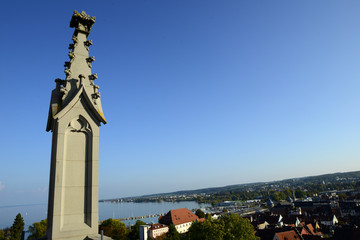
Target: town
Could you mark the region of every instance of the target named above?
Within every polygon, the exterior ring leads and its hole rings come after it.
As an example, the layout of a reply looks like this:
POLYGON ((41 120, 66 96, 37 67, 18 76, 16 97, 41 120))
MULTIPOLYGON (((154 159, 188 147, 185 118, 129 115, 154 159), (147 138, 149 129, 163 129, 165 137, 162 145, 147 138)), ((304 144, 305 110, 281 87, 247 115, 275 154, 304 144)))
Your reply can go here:
MULTIPOLYGON (((146 224, 140 220, 133 227, 139 228, 139 239, 174 239, 165 236, 171 231, 170 225, 173 225, 178 233, 183 235, 183 239, 214 239, 214 232, 203 231, 196 233, 197 238, 191 238, 196 228, 192 227, 193 223, 201 225, 207 222, 214 224, 222 219, 231 215, 247 219, 248 224, 252 227, 255 239, 267 240, 284 239, 290 240, 294 239, 360 239, 360 233, 360 187, 359 171, 350 173, 332 174, 298 179, 286 180, 268 183, 242 185, 240 191, 195 194, 183 192, 179 195, 173 194, 161 194, 157 196, 147 196, 134 198, 103 200, 117 203, 124 201, 136 202, 147 201, 179 201, 200 200, 206 202, 217 202, 221 199, 228 199, 211 206, 201 209, 175 209, 163 214, 159 214, 159 223, 146 224), (249 196, 258 196, 244 201, 234 200, 235 196, 240 196, 244 195, 243 191, 247 192, 249 196), (320 192, 316 190, 325 190, 320 192)), ((132 217, 132 219, 142 219, 151 216, 132 217)), ((224 191, 234 186, 221 188, 224 191)))

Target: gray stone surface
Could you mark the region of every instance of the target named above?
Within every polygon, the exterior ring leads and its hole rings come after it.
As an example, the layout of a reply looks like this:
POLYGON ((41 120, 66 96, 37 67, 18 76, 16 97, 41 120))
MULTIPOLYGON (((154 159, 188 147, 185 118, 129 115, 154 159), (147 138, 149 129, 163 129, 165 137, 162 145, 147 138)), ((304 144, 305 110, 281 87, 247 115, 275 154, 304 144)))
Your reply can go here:
POLYGON ((91 73, 91 65, 94 61, 95 57, 89 57, 89 47, 93 43, 87 39, 96 17, 91 17, 84 12, 79 13, 75 10, 69 26, 75 28, 72 45, 70 43, 69 62, 65 62, 65 80, 56 79, 56 87, 52 92, 47 127, 47 131, 52 131, 52 147, 49 192, 47 238, 52 240, 69 239, 98 239, 98 192, 98 176, 99 126, 106 123, 102 110, 99 86, 93 84, 98 75, 91 73))

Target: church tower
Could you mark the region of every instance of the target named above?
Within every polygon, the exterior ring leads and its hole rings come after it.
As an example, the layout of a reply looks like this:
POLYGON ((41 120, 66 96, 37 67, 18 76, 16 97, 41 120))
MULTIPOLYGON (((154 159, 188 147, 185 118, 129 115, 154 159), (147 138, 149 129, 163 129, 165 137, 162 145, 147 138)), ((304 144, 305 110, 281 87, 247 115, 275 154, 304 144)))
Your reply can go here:
POLYGON ((106 123, 102 110, 99 86, 95 84, 98 75, 91 73, 92 64, 95 60, 94 56, 89 56, 89 48, 93 42, 87 38, 96 19, 83 12, 74 11, 70 24, 70 28, 75 28, 72 38, 73 43, 69 45, 69 61, 64 63, 66 79, 55 79, 56 87, 52 92, 47 127, 46 131, 52 131, 52 144, 50 176, 47 227, 47 240, 74 239, 78 240, 99 238, 98 231, 98 178, 99 126, 106 123))

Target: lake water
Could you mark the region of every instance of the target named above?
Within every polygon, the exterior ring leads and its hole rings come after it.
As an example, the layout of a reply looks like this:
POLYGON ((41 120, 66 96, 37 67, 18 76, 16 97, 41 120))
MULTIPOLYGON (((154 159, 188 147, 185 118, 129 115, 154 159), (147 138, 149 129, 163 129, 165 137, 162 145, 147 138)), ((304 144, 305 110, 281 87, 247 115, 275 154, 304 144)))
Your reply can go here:
MULTIPOLYGON (((208 204, 201 204, 191 201, 186 201, 182 202, 139 203, 107 203, 99 202, 99 219, 104 220, 110 218, 123 218, 141 216, 160 213, 165 213, 172 209, 183 208, 193 209, 202 208, 209 206, 208 204)), ((28 226, 33 224, 34 222, 38 222, 47 217, 47 204, 36 204, 34 205, 1 206, 0 207, 0 229, 6 228, 11 226, 17 214, 20 213, 24 219, 25 225, 25 230, 27 230, 28 226)), ((140 219, 146 223, 157 222, 158 218, 154 218, 140 219)), ((131 220, 129 221, 124 221, 125 224, 134 224, 135 220, 131 220)))

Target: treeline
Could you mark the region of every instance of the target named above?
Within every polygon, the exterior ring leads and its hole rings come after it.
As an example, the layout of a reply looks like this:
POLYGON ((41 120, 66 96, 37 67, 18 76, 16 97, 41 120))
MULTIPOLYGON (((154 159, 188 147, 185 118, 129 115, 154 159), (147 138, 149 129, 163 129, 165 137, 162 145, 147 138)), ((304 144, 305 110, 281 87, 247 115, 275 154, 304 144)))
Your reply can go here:
MULTIPOLYGON (((124 223, 119 220, 110 218, 102 222, 99 226, 99 234, 101 230, 102 230, 106 236, 110 236, 115 240, 135 240, 139 239, 139 229, 140 225, 146 225, 146 223, 142 221, 138 220, 134 226, 127 228, 124 223)), ((21 240, 24 229, 24 222, 20 212, 16 217, 12 226, 8 228, 0 230, 0 240, 21 240)), ((46 236, 47 221, 46 219, 39 222, 36 222, 31 225, 28 230, 29 234, 27 240, 35 240, 43 238, 46 236)))
POLYGON ((193 201, 200 203, 209 203, 213 205, 225 201, 244 201, 253 199, 260 196, 264 199, 270 198, 276 201, 281 200, 286 200, 287 196, 293 198, 293 191, 295 191, 295 197, 300 198, 309 197, 324 191, 335 190, 342 190, 351 188, 356 189, 360 189, 360 171, 355 172, 337 173, 293 179, 288 179, 280 181, 276 181, 267 183, 256 183, 235 185, 222 187, 202 189, 187 191, 180 191, 172 193, 152 195, 131 199, 132 202, 159 202, 163 201, 168 202, 193 201), (184 195, 188 197, 179 197, 184 195))
POLYGON ((293 186, 287 186, 290 184, 286 184, 286 186, 276 185, 276 187, 268 188, 260 187, 248 189, 222 191, 216 193, 205 195, 189 196, 185 198, 181 197, 176 198, 172 197, 160 196, 156 198, 153 197, 149 198, 144 197, 140 198, 132 199, 132 201, 137 203, 148 202, 163 202, 161 201, 170 202, 195 201, 198 203, 206 203, 214 206, 225 201, 243 201, 252 200, 257 198, 265 201, 269 198, 275 201, 285 200, 290 197, 300 199, 307 197, 311 197, 324 191, 354 189, 360 190, 360 181, 355 182, 355 181, 346 182, 342 181, 323 184, 321 180, 314 183, 310 182, 305 184, 293 184, 293 186))
POLYGON ((16 215, 13 225, 9 228, 1 229, 0 232, 0 240, 21 240, 24 228, 24 221, 20 213, 16 215))
POLYGON ((199 203, 209 203, 213 205, 226 201, 245 201, 254 199, 259 198, 266 200, 269 198, 276 201, 285 200, 290 197, 290 199, 294 197, 300 199, 307 197, 311 197, 315 195, 325 191, 338 190, 342 190, 351 189, 360 190, 360 181, 356 182, 346 183, 343 182, 326 184, 311 183, 293 188, 286 187, 275 190, 256 190, 248 191, 250 190, 240 191, 225 191, 213 194, 209 196, 198 196, 193 199, 199 203))

